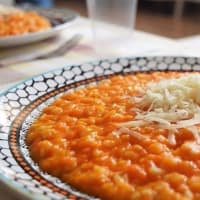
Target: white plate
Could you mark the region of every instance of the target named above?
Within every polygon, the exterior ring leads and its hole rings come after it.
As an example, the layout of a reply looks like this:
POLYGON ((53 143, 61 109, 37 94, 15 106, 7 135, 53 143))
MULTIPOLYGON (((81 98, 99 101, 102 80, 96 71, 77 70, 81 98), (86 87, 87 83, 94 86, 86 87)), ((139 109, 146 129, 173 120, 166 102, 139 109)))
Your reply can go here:
POLYGON ((60 32, 66 28, 68 28, 77 17, 78 15, 77 13, 71 10, 67 9, 43 9, 31 7, 29 7, 25 9, 28 10, 35 10, 41 15, 46 17, 50 20, 52 24, 52 28, 42 31, 31 33, 21 35, 4 37, 0 37, 0 47, 8 47, 22 45, 30 43, 39 41, 55 36, 60 32))

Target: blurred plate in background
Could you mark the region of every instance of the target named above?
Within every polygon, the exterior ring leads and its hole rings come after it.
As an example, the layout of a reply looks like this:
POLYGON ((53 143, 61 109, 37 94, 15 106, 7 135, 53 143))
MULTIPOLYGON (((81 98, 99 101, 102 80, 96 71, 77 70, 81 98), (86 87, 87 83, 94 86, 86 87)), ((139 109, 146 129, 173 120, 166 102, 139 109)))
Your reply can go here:
POLYGON ((5 47, 16 46, 30 43, 39 41, 55 36, 60 32, 65 29, 69 27, 74 20, 79 16, 78 13, 68 9, 62 9, 54 8, 50 9, 40 8, 29 6, 23 6, 22 9, 29 11, 35 11, 39 13, 41 15, 47 18, 48 18, 52 25, 53 26, 49 29, 32 33, 29 33, 21 35, 2 37, 0 37, 0 47, 5 47))

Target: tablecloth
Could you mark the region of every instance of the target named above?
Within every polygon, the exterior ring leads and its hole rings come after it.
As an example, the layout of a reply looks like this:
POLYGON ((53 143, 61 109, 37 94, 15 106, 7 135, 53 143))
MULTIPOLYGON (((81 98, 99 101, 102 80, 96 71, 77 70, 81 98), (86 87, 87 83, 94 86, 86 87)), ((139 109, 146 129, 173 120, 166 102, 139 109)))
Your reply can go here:
MULTIPOLYGON (((74 63, 86 62, 89 61, 102 58, 109 57, 137 56, 144 55, 173 55, 176 50, 176 43, 174 40, 144 32, 136 30, 126 38, 126 45, 122 44, 116 48, 109 48, 109 46, 101 50, 100 48, 97 53, 94 45, 93 34, 92 36, 91 22, 86 18, 80 17, 67 29, 61 33, 59 37, 38 43, 26 46, 10 48, 6 50, 0 48, 0 59, 8 57, 12 55, 18 55, 18 54, 26 56, 32 53, 40 51, 46 51, 51 48, 55 48, 63 41, 67 41, 71 37, 76 34, 82 34, 82 40, 70 51, 61 57, 54 58, 50 59, 38 60, 27 62, 20 63, 2 67, 0 69, 0 89, 5 88, 9 84, 25 79, 37 74, 50 70, 68 65, 74 63)), ((117 34, 120 35, 122 30, 117 28, 117 34)), ((104 34, 105 29, 102 25, 102 34, 104 34)), ((111 33, 113 28, 114 27, 110 26, 107 29, 109 28, 111 33)))

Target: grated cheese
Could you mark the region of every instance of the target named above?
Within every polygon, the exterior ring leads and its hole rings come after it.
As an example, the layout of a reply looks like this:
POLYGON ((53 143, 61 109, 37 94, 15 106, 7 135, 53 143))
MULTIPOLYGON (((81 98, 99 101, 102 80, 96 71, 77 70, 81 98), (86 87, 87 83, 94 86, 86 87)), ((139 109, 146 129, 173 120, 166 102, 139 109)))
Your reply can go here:
POLYGON ((200 153, 200 145, 197 144, 193 142, 185 142, 187 143, 183 144, 182 149, 183 147, 187 149, 194 155, 199 155, 200 153))
POLYGON ((135 120, 127 122, 121 124, 122 127, 132 128, 137 126, 141 126, 150 125, 160 128, 169 130, 169 134, 168 138, 171 144, 176 144, 175 135, 178 131, 178 129, 185 128, 191 131, 198 143, 200 143, 200 138, 199 131, 196 125, 200 124, 200 74, 191 74, 183 77, 164 80, 157 82, 152 82, 147 85, 146 89, 141 96, 131 98, 134 102, 137 107, 132 110, 136 113, 135 120))

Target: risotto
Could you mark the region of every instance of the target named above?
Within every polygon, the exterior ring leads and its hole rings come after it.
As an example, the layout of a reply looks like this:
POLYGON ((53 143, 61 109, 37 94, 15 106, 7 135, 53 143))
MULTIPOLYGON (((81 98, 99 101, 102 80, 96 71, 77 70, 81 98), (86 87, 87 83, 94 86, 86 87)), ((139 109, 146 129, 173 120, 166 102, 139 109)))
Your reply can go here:
POLYGON ((42 16, 35 12, 25 12, 19 11, 17 12, 10 13, 8 14, 0 15, 0 37, 11 36, 24 34, 28 33, 37 32, 43 30, 49 29, 51 26, 51 25, 48 19, 42 16))
MULTIPOLYGON (((170 128, 162 127, 163 120, 160 122, 154 118, 150 123, 145 117, 146 123, 139 123, 143 118, 137 118, 142 109, 147 113, 152 111, 152 104, 149 108, 138 106, 138 101, 132 99, 135 97, 140 97, 147 86, 148 82, 158 82, 164 79, 176 78, 185 76, 185 73, 171 72, 154 72, 149 74, 141 73, 134 75, 117 76, 104 80, 97 84, 88 86, 70 93, 65 94, 56 100, 49 106, 44 109, 39 117, 31 126, 28 132, 27 140, 30 150, 31 157, 40 167, 44 171, 59 178, 82 192, 102 199, 129 200, 149 200, 158 199, 167 200, 171 199, 176 200, 196 200, 200 199, 200 145, 194 135, 195 131, 199 131, 198 124, 195 122, 195 130, 182 127, 175 129, 173 135, 170 128)), ((174 118, 170 123, 174 126, 174 118)))

